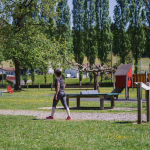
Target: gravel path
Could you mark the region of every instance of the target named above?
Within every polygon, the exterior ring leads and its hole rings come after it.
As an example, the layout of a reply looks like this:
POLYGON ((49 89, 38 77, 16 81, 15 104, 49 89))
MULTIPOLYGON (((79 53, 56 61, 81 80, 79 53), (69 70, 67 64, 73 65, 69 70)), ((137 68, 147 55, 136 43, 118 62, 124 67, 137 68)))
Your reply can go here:
MULTIPOLYGON (((114 120, 119 121, 137 121, 137 116, 136 114, 122 113, 115 114, 111 113, 71 113, 71 116, 73 120, 95 120, 110 121, 114 120)), ((45 117, 50 115, 50 112, 39 111, 25 110, 0 110, 0 114, 5 115, 19 115, 32 116, 36 116, 38 120, 39 119, 45 119, 45 117)), ((55 119, 66 119, 67 115, 66 113, 62 112, 56 112, 55 115, 55 119)), ((142 115, 142 120, 145 121, 146 121, 146 115, 142 115)))

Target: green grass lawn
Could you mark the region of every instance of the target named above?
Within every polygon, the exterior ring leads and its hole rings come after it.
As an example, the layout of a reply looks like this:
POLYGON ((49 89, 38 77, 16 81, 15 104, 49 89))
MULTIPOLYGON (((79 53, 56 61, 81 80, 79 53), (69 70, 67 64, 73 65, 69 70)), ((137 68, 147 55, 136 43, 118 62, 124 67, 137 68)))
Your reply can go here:
MULTIPOLYGON (((37 75, 35 76, 35 80, 34 84, 39 84, 37 83, 44 84, 45 84, 45 80, 44 75, 37 75)), ((79 84, 79 79, 75 78, 66 78, 65 80, 66 84, 79 84)), ((47 75, 47 83, 53 83, 53 75, 47 75)), ((83 78, 82 81, 82 83, 90 83, 90 78, 83 78)), ((102 82, 111 82, 111 80, 105 80, 102 82)), ((99 77, 99 82, 101 82, 101 77, 99 77)), ((31 77, 29 77, 28 80, 31 80, 31 77)), ((94 83, 94 80, 91 82, 94 83)), ((31 84, 32 84, 32 82, 28 83, 31 84)))
MULTIPOLYGON (((0 97, 0 109, 14 109, 33 110, 39 110, 39 108, 44 107, 51 107, 52 105, 53 97, 47 96, 45 95, 54 95, 55 93, 55 91, 51 91, 50 89, 39 89, 41 90, 35 89, 30 89, 27 91, 26 89, 22 89, 24 90, 20 92, 15 92, 12 94, 6 93, 5 92, 3 97, 0 97)), ((121 112, 125 112, 127 111, 109 110, 71 110, 71 112, 97 112, 101 113, 110 112, 116 113, 121 112)), ((82 107, 98 107, 100 106, 100 102, 98 102, 82 101, 81 104, 82 107)), ((137 103, 132 103, 116 102, 115 105, 115 107, 128 107, 137 108, 137 103)), ((102 88, 100 89, 101 93, 109 93, 114 89, 110 88, 102 88)), ((136 98, 136 88, 134 92, 133 93, 131 88, 130 90, 130 97, 135 98, 136 98)), ((66 93, 80 93, 80 91, 78 90, 66 90, 66 93)), ((70 101, 69 103, 71 107, 76 107, 76 101, 70 101)), ((110 107, 110 102, 105 102, 105 107, 110 107)), ((121 97, 125 97, 125 91, 123 91, 123 95, 119 96, 121 97)), ((63 112, 66 110, 58 109, 56 110, 58 111, 63 112)), ((60 103, 59 101, 58 106, 62 106, 61 101, 60 103)), ((144 102, 143 107, 144 108, 146 108, 146 104, 144 102)), ((137 111, 131 111, 131 113, 137 113, 137 111)), ((50 110, 43 110, 46 111, 52 111, 50 110)), ((146 113, 144 109, 143 111, 145 113, 146 113)), ((144 95, 144 90, 143 93, 144 95)))
POLYGON ((145 150, 150 149, 150 123, 138 125, 132 122, 98 121, 79 121, 53 120, 55 121, 47 120, 36 120, 35 117, 17 116, 6 116, 0 115, 0 149, 15 150, 29 150, 33 149, 40 150, 66 150, 64 149, 73 150, 123 150, 121 149, 130 150, 145 150))

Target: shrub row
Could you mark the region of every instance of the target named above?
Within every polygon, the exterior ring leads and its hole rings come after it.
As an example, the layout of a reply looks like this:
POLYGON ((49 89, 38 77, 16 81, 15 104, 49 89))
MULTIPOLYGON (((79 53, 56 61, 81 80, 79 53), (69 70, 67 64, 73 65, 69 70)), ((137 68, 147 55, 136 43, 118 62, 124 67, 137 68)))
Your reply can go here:
MULTIPOLYGON (((113 82, 102 82, 104 83, 99 83, 99 86, 102 87, 113 87, 113 82)), ((40 88, 51 88, 51 84, 42 84, 41 83, 40 88)), ((35 85, 28 85, 28 88, 37 88, 40 86, 37 84, 33 84, 35 85)), ((67 85, 71 86, 75 86, 75 87, 80 85, 78 84, 67 84, 66 87, 67 85)), ((82 85, 93 85, 94 87, 94 84, 88 83, 83 83, 82 85)), ((21 87, 26 88, 27 88, 27 85, 24 85, 21 87)), ((82 87, 83 86, 81 86, 81 87, 82 87)))
MULTIPOLYGON (((6 74, 3 74, 4 80, 6 79, 6 74)), ((2 74, 0 74, 0 80, 2 80, 2 74)))

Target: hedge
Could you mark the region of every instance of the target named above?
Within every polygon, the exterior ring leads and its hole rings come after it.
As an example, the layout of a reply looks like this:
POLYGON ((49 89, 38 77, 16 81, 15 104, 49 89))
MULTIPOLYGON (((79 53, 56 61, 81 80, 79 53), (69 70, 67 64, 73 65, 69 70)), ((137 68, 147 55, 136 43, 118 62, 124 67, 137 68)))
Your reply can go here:
MULTIPOLYGON (((6 79, 6 74, 3 74, 4 80, 6 79)), ((0 80, 2 80, 2 74, 0 74, 0 80)))
MULTIPOLYGON (((103 87, 113 87, 113 82, 103 82, 98 84, 100 85, 98 86, 103 87)), ((51 84, 41 84, 40 83, 40 88, 51 88, 51 84)), ((38 88, 39 86, 38 84, 33 84, 35 85, 28 85, 28 88, 38 88)), ((78 84, 67 84, 66 87, 67 85, 71 86, 75 86, 75 87, 80 85, 78 84)), ((94 88, 94 84, 88 83, 83 83, 82 85, 93 85, 94 88)), ((26 88, 27 88, 27 85, 24 85, 21 87, 26 88)), ((83 86, 81 86, 81 87, 82 87, 83 86)))

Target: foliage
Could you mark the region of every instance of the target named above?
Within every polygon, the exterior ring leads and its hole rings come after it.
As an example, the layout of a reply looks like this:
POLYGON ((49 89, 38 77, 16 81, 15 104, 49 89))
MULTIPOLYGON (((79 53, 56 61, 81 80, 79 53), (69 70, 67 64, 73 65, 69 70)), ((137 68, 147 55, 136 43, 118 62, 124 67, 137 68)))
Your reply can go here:
POLYGON ((84 10, 83 3, 84 5, 84 0, 74 0, 73 3, 73 12, 72 10, 73 16, 73 46, 74 58, 76 62, 82 64, 84 59, 84 40, 83 42, 84 38, 84 28, 83 24, 84 18, 84 10))
POLYGON ((84 41, 85 55, 86 55, 88 60, 90 64, 90 67, 91 65, 92 67, 95 62, 95 60, 97 56, 98 51, 97 50, 96 34, 95 25, 96 21, 95 6, 95 0, 85 0, 84 3, 84 11, 85 9, 84 18, 84 41))
POLYGON ((49 60, 55 59, 52 63, 56 63, 57 58, 59 57, 60 53, 59 51, 63 49, 63 53, 64 52, 66 51, 65 47, 66 43, 61 44, 60 46, 59 39, 56 43, 55 39, 53 40, 49 40, 44 32, 46 31, 47 27, 49 27, 48 18, 56 16, 55 8, 57 0, 41 0, 39 4, 39 0, 35 0, 25 1, 27 0, 19 1, 14 1, 10 2, 10 0, 3 0, 0 2, 0 6, 2 11, 0 12, 1 20, 4 20, 5 24, 2 34, 6 34, 4 32, 7 27, 8 27, 9 31, 7 34, 8 40, 4 44, 3 52, 4 56, 6 56, 7 59, 11 58, 15 65, 16 71, 16 90, 20 89, 19 88, 20 82, 20 73, 19 71, 21 66, 24 66, 28 61, 32 65, 36 64, 36 67, 40 67, 42 65, 46 66, 49 64, 49 60))
POLYGON ((135 60, 135 73, 139 72, 138 71, 138 61, 141 57, 142 53, 144 52, 145 44, 145 40, 146 40, 144 31, 143 30, 143 26, 137 21, 140 20, 143 22, 144 22, 145 18, 145 10, 143 8, 144 4, 143 0, 131 0, 130 11, 131 12, 130 15, 130 22, 128 32, 130 36, 131 48, 133 56, 135 60))
POLYGON ((28 74, 26 70, 24 76, 23 74, 23 79, 25 83, 26 86, 28 79, 28 74))
POLYGON ((98 57, 101 61, 103 66, 105 62, 107 62, 108 58, 107 60, 108 54, 109 54, 111 49, 110 48, 110 41, 112 41, 112 34, 110 29, 111 25, 111 20, 109 16, 109 0, 96 0, 95 4, 96 6, 96 29, 97 45, 98 53, 98 57))
POLYGON ((71 21, 70 19, 71 17, 70 13, 70 9, 67 3, 69 1, 67 0, 60 0, 57 6, 57 7, 56 11, 58 16, 57 15, 56 24, 56 31, 58 31, 54 34, 56 34, 55 36, 57 40, 61 37, 61 42, 62 42, 66 41, 66 45, 69 51, 71 48, 71 39, 70 41, 71 33, 71 21))
POLYGON ((124 64, 125 64, 125 60, 129 52, 131 44, 130 46, 130 40, 129 36, 126 31, 126 29, 130 19, 130 12, 128 0, 121 0, 123 1, 117 0, 117 5, 115 6, 114 15, 114 22, 115 20, 114 27, 114 31, 113 29, 114 37, 114 44, 116 51, 117 49, 117 54, 119 55, 121 60, 119 61, 124 64))
POLYGON ((32 69, 31 76, 32 84, 34 84, 35 80, 35 71, 36 70, 32 69))
MULTIPOLYGON (((7 75, 5 74, 3 74, 4 80, 5 80, 7 75)), ((2 74, 0 74, 0 80, 2 80, 2 74)))
POLYGON ((65 69, 63 69, 62 72, 62 77, 65 81, 66 78, 65 69))
POLYGON ((83 71, 80 71, 79 74, 79 81, 82 81, 83 77, 83 71))

